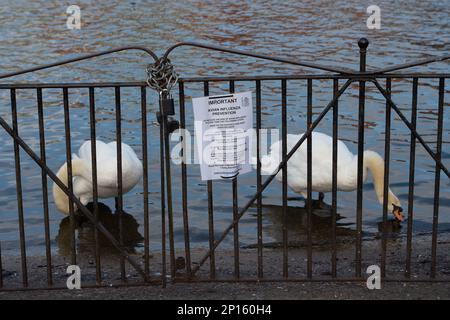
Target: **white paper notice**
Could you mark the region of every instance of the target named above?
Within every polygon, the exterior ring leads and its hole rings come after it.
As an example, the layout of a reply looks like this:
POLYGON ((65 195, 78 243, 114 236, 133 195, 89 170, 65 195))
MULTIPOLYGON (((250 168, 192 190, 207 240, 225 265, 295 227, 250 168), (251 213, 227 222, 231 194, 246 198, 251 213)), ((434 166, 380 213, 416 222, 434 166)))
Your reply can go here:
POLYGON ((250 155, 252 140, 253 112, 251 92, 239 93, 217 96, 193 98, 193 103, 195 126, 195 136, 200 162, 202 180, 230 179, 240 174, 251 172, 250 155))

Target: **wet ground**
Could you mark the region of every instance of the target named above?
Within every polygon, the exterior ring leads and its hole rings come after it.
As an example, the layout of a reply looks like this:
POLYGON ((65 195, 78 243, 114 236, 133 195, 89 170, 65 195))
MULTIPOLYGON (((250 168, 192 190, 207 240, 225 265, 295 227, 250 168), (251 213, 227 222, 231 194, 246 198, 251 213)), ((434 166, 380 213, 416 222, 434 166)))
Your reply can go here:
POLYGON ((42 290, 30 292, 0 292, 0 299, 51 299, 67 299, 71 300, 78 299, 97 299, 101 300, 120 299, 129 300, 140 299, 156 300, 167 299, 180 300, 201 299, 222 300, 226 299, 235 300, 294 300, 317 299, 338 300, 347 299, 394 300, 401 299, 424 300, 450 300, 450 283, 388 283, 383 285, 381 290, 368 290, 363 283, 344 283, 252 283, 230 284, 223 283, 180 284, 172 285, 165 289, 158 287, 141 287, 88 289, 72 291, 66 290, 42 290))
MULTIPOLYGON (((413 244, 414 252, 412 259, 411 280, 422 281, 417 283, 402 282, 405 269, 404 240, 388 241, 386 277, 397 282, 383 282, 381 290, 368 290, 364 281, 351 282, 331 281, 330 246, 313 242, 313 280, 324 280, 319 282, 303 282, 306 278, 306 249, 294 246, 289 249, 289 278, 298 280, 298 282, 265 282, 271 279, 282 279, 282 250, 278 248, 264 248, 264 282, 256 281, 256 249, 240 248, 240 275, 244 282, 240 283, 228 282, 234 279, 234 252, 221 250, 216 253, 216 274, 218 282, 202 282, 210 278, 208 262, 201 268, 193 279, 201 283, 173 283, 168 274, 167 281, 167 288, 162 289, 160 284, 161 256, 155 252, 150 259, 150 280, 154 285, 143 287, 132 287, 142 282, 140 275, 127 263, 126 280, 131 287, 116 289, 120 282, 120 273, 117 268, 119 259, 113 255, 102 256, 102 275, 104 288, 93 289, 89 287, 95 284, 95 267, 93 255, 83 255, 79 257, 79 265, 82 271, 82 286, 87 287, 80 291, 58 290, 44 290, 0 292, 0 299, 51 299, 55 298, 76 299, 98 298, 103 299, 283 299, 450 299, 450 271, 448 267, 450 259, 447 253, 450 248, 450 236, 443 236, 439 242, 439 250, 437 256, 437 279, 442 282, 430 283, 431 258, 428 253, 430 237, 425 235, 417 237, 413 244)), ((339 243, 338 248, 337 272, 338 278, 344 279, 354 276, 355 266, 353 261, 355 249, 353 244, 339 243)), ((45 257, 34 257, 29 260, 29 280, 35 288, 47 286, 45 257)), ((380 242, 376 240, 363 241, 362 250, 363 254, 362 269, 363 278, 367 278, 366 269, 369 265, 380 264, 380 242)), ((4 284, 10 289, 21 285, 21 275, 17 267, 19 260, 8 256, 4 265, 4 284)), ((55 259, 52 274, 55 287, 65 287, 67 276, 65 272, 70 259, 55 259)), ((205 250, 193 250, 193 267, 197 266, 196 261, 205 254, 205 250)), ((143 267, 143 256, 135 254, 131 256, 143 267)), ((181 269, 177 271, 178 280, 185 279, 185 270, 181 269)))

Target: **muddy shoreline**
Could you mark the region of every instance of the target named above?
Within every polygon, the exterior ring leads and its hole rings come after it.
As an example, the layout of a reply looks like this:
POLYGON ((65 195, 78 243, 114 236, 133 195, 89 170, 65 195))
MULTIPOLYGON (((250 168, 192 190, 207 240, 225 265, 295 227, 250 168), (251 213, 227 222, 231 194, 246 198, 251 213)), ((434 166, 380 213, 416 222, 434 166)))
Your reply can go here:
MULTIPOLYGON (((444 282, 383 282, 381 290, 368 290, 365 281, 351 282, 337 281, 327 281, 331 276, 330 246, 322 243, 313 245, 313 279, 325 279, 320 282, 219 282, 173 283, 168 274, 167 281, 167 288, 163 289, 160 285, 133 286, 142 282, 140 274, 127 263, 126 278, 131 287, 118 287, 112 286, 120 282, 119 260, 117 256, 109 254, 101 257, 103 284, 111 287, 87 288, 80 290, 56 289, 50 290, 8 291, 21 286, 20 257, 3 257, 3 267, 4 287, 7 291, 0 291, 0 299, 235 299, 450 299, 450 258, 448 254, 450 247, 450 234, 444 233, 439 235, 437 258, 437 278, 444 282)), ((430 278, 431 261, 430 234, 416 235, 413 243, 411 280, 425 280, 430 278)), ((388 240, 386 272, 388 279, 404 279, 405 265, 405 238, 396 238, 388 240)), ((337 254, 337 278, 349 278, 354 276, 355 268, 354 258, 355 250, 354 243, 339 243, 337 254)), ((293 279, 306 279, 307 249, 301 246, 292 246, 289 250, 289 277, 293 279)), ((282 279, 282 248, 264 248, 264 278, 269 279, 282 279)), ((45 257, 28 257, 29 267, 28 279, 31 288, 47 287, 47 271, 45 257)), ((234 279, 234 256, 232 251, 219 249, 216 253, 216 278, 228 281, 234 279)), ((255 248, 240 248, 240 279, 257 279, 257 252, 255 248)), ((380 264, 381 258, 380 239, 363 241, 362 276, 367 279, 365 271, 369 265, 380 264)), ((86 253, 79 257, 78 264, 82 271, 82 286, 94 285, 96 280, 94 256, 86 253)), ((67 278, 66 269, 70 261, 68 257, 54 256, 52 275, 55 287, 64 287, 67 278)), ((158 283, 161 273, 161 253, 153 253, 150 259, 150 278, 158 283)), ((197 279, 206 280, 210 278, 208 261, 197 272, 197 279)), ((205 250, 192 250, 192 267, 205 254, 205 250)), ((144 268, 144 262, 141 255, 131 255, 144 268)), ((184 269, 177 271, 179 276, 183 277, 184 269)), ((181 256, 184 252, 177 252, 176 257, 181 256)), ((170 267, 167 263, 167 271, 170 275, 170 267)))

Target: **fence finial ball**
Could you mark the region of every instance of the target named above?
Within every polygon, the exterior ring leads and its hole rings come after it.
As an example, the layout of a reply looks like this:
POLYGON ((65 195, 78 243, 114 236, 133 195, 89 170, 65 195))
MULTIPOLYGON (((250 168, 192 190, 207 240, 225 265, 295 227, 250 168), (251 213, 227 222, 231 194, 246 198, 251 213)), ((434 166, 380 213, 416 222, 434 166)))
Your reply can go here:
POLYGON ((368 39, 363 37, 364 38, 360 38, 358 42, 358 45, 360 49, 364 50, 368 47, 369 43, 368 39))

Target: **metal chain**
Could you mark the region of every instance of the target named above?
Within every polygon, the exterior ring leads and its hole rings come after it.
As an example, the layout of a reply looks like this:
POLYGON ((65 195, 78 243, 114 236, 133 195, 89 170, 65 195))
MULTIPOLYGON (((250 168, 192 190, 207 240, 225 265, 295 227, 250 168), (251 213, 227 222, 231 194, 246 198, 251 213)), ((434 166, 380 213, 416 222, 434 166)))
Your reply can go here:
POLYGON ((147 75, 147 81, 148 86, 157 91, 161 94, 163 92, 169 92, 173 86, 177 83, 178 79, 178 74, 174 70, 173 66, 168 58, 159 59, 153 64, 148 65, 146 69, 147 75))

